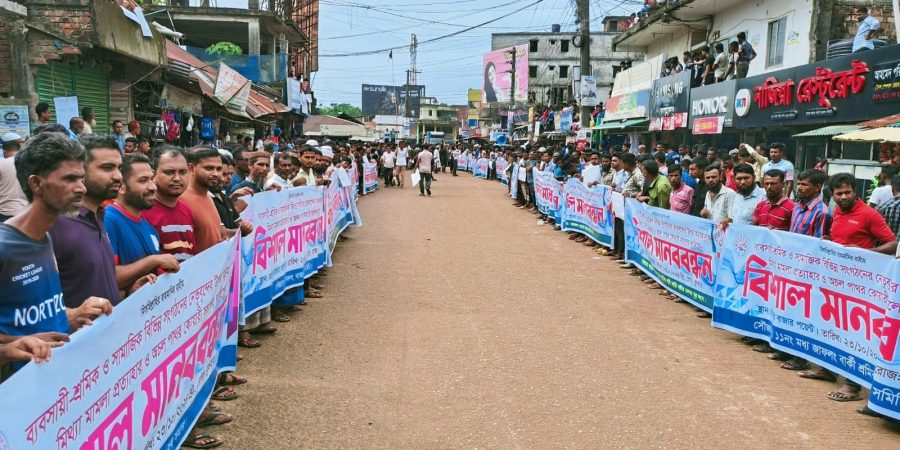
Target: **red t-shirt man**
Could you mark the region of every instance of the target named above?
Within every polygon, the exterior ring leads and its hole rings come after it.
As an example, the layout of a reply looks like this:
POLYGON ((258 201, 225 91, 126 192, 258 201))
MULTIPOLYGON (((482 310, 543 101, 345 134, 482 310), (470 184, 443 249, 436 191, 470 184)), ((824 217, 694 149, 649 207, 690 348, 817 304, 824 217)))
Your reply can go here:
POLYGON ((174 255, 180 263, 197 254, 195 242, 194 228, 195 222, 193 213, 189 206, 182 201, 178 200, 174 207, 165 206, 156 199, 151 209, 143 212, 142 216, 155 228, 160 238, 160 252, 174 255))
POLYGON ((192 210, 195 227, 194 229, 195 245, 195 255, 217 244, 222 241, 221 226, 221 221, 211 196, 207 193, 201 194, 188 187, 179 199, 181 203, 185 204, 192 210))
POLYGON ((877 242, 888 243, 896 240, 896 236, 881 215, 874 209, 865 204, 862 200, 857 199, 853 207, 847 213, 841 208, 835 208, 831 231, 831 237, 834 242, 843 245, 851 245, 866 249, 873 249, 877 242))

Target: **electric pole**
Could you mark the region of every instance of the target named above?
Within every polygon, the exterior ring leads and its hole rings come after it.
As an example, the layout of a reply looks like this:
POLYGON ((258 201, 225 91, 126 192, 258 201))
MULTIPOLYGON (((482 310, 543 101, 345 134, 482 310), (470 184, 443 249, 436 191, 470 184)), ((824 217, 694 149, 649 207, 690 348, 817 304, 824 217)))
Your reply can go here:
MULTIPOLYGON (((510 97, 510 111, 512 111, 513 119, 514 121, 515 113, 515 103, 516 81, 516 50, 514 46, 507 52, 510 56, 511 60, 511 67, 510 74, 511 72, 510 97)), ((510 121, 509 121, 508 128, 511 134, 514 124, 510 121)), ((506 117, 509 119, 509 113, 506 117)))
MULTIPOLYGON (((590 58, 590 29, 589 10, 590 8, 588 0, 577 0, 580 32, 580 55, 581 77, 593 75, 590 58)), ((590 126, 590 119, 591 107, 582 105, 581 98, 579 98, 578 103, 580 107, 580 123, 582 130, 590 126)))
MULTIPOLYGON (((413 86, 417 86, 417 74, 422 71, 417 70, 417 48, 418 44, 416 35, 412 34, 409 48, 410 58, 410 67, 407 71, 407 76, 405 92, 406 96, 405 103, 405 116, 411 116, 410 105, 410 90, 413 86)), ((418 88, 413 88, 417 91, 418 93, 418 88)))

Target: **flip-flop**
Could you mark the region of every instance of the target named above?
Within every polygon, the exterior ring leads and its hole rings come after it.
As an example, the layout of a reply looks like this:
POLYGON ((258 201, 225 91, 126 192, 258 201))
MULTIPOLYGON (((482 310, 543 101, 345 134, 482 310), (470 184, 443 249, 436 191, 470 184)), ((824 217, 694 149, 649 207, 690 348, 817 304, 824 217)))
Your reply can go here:
POLYGON ((305 293, 305 297, 308 298, 322 298, 323 296, 320 292, 316 291, 310 291, 305 293))
POLYGON ((767 356, 768 359, 778 361, 786 361, 790 359, 792 357, 788 354, 783 352, 777 351, 775 351, 767 356))
POLYGON ((809 364, 805 361, 801 359, 797 358, 791 358, 779 366, 783 369, 795 371, 804 370, 809 368, 809 364))
POLYGON ((220 386, 214 390, 211 396, 212 399, 218 401, 230 401, 235 399, 239 397, 239 393, 232 388, 227 386, 220 386))
POLYGON ((190 448, 203 449, 215 448, 223 444, 223 440, 212 436, 205 432, 202 432, 198 434, 187 436, 182 446, 190 448), (197 442, 203 440, 208 440, 212 439, 213 441, 203 444, 197 442))
POLYGON ((223 386, 232 386, 241 385, 247 383, 247 378, 237 375, 233 373, 223 373, 224 380, 216 384, 223 386))
POLYGON ((264 334, 272 334, 276 332, 277 332, 277 328, 272 327, 268 326, 262 326, 258 327, 248 331, 251 334, 257 335, 264 334))
POLYGON ((859 393, 852 394, 848 394, 840 392, 836 390, 829 393, 825 396, 829 399, 838 402, 842 402, 859 401, 864 399, 859 393))
POLYGON ((798 376, 805 379, 819 380, 824 381, 833 382, 837 380, 837 376, 829 373, 824 374, 818 371, 814 370, 802 370, 797 373, 798 376))
POLYGON ((222 425, 233 421, 233 416, 228 414, 219 412, 216 412, 211 414, 209 418, 202 420, 198 421, 196 425, 200 427, 205 427, 217 425, 222 425))
POLYGON ((273 314, 271 316, 272 320, 276 322, 282 323, 286 323, 291 321, 291 318, 285 314, 281 313, 275 313, 273 310, 273 314))
POLYGON ((261 346, 262 344, 260 342, 250 338, 244 338, 242 339, 238 339, 238 346, 246 348, 256 348, 261 346))
POLYGON ((755 345, 751 347, 751 350, 761 353, 774 353, 776 350, 772 348, 766 343, 761 343, 755 345))

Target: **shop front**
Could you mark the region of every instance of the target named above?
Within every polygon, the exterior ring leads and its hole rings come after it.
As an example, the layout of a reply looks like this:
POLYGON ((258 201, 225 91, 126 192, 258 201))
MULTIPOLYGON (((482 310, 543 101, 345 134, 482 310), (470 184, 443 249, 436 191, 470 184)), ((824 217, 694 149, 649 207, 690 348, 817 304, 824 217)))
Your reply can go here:
POLYGON ((741 142, 741 132, 734 127, 734 110, 735 80, 730 80, 723 82, 691 89, 689 125, 693 143, 701 143, 718 148, 737 148, 741 142))
POLYGON ((604 117, 600 124, 594 126, 592 130, 599 130, 601 134, 601 142, 607 143, 606 147, 613 146, 619 147, 626 141, 631 144, 633 151, 637 149, 640 135, 649 133, 647 125, 649 120, 650 89, 645 89, 611 97, 605 106, 604 117))
POLYGON ((684 71, 674 75, 654 80, 650 101, 648 130, 652 133, 649 141, 644 141, 646 145, 654 146, 658 143, 666 143, 672 146, 676 146, 681 143, 688 142, 688 114, 690 105, 691 87, 691 71, 684 71))
POLYGON ((831 140, 832 136, 850 131, 861 122, 896 114, 900 107, 900 45, 893 45, 872 51, 843 56, 789 69, 776 71, 737 81, 734 103, 734 127, 746 130, 757 137, 761 135, 765 142, 781 141, 788 144, 790 157, 802 167, 821 158, 828 158, 830 170, 852 171, 859 180, 868 180, 878 171, 879 155, 872 145, 854 141, 838 142, 831 140), (825 128, 844 125, 848 128, 825 128))

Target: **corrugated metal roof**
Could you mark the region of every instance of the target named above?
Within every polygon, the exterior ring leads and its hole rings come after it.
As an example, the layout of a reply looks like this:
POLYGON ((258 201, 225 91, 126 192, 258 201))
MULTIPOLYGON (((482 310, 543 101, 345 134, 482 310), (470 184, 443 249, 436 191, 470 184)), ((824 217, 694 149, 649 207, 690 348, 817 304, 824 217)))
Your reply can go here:
POLYGON ((858 125, 831 125, 793 135, 794 138, 801 137, 812 137, 833 136, 858 131, 862 128, 858 125))
POLYGON ((900 114, 893 115, 878 119, 868 121, 857 124, 862 128, 868 128, 891 127, 900 127, 900 114))
POLYGON ((834 137, 835 140, 844 141, 882 142, 900 142, 900 128, 894 127, 879 127, 840 135, 834 137))

